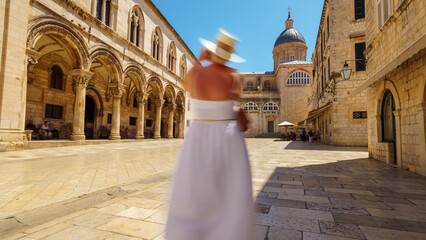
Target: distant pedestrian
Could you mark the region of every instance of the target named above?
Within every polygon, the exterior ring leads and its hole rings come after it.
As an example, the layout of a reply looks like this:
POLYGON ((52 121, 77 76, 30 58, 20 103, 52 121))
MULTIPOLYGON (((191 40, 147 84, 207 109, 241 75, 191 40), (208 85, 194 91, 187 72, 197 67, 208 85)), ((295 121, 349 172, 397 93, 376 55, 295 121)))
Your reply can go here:
POLYGON ((313 138, 313 134, 312 130, 309 130, 308 135, 309 139, 309 143, 311 143, 313 138))
POLYGON ((303 142, 306 140, 306 133, 305 129, 302 129, 302 131, 301 138, 303 142))

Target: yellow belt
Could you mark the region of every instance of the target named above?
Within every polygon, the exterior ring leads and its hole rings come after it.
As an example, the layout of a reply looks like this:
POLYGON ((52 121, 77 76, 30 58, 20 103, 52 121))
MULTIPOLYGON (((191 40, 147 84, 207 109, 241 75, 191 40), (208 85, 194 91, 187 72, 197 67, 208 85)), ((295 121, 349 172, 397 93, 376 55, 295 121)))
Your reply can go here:
POLYGON ((235 119, 228 119, 214 120, 210 120, 194 119, 190 119, 190 121, 205 122, 215 122, 224 121, 228 121, 237 120, 235 119))

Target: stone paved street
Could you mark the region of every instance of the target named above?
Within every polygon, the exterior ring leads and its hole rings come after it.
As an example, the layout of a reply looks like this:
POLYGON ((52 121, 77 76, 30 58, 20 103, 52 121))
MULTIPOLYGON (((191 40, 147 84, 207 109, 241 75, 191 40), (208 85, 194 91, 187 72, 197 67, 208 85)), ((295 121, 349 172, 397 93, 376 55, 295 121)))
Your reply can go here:
MULTIPOLYGON (((79 239, 164 239, 163 235, 167 209, 167 194, 176 156, 182 144, 181 140, 147 140, 140 142, 42 149, 0 153, 0 239, 79 239)), ((271 139, 247 139, 253 175, 254 197, 256 201, 257 222, 256 231, 258 240, 305 239, 405 239, 426 239, 426 178, 416 174, 368 159, 366 148, 329 146, 312 143, 275 141, 271 139)))

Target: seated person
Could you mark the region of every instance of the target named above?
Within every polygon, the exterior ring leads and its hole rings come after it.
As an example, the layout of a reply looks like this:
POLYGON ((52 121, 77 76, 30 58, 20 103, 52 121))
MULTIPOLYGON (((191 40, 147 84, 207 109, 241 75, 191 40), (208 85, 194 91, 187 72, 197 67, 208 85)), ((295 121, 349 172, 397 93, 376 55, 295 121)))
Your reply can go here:
POLYGON ((44 124, 40 127, 38 131, 40 135, 40 139, 46 139, 50 138, 51 134, 49 131, 48 121, 44 121, 44 124))
POLYGON ((29 120, 28 124, 26 125, 25 130, 34 130, 32 131, 36 130, 36 127, 33 121, 34 120, 29 120))
POLYGON ((50 137, 56 139, 60 138, 59 137, 59 132, 55 127, 53 122, 50 122, 48 126, 48 130, 50 134, 49 138, 50 137))

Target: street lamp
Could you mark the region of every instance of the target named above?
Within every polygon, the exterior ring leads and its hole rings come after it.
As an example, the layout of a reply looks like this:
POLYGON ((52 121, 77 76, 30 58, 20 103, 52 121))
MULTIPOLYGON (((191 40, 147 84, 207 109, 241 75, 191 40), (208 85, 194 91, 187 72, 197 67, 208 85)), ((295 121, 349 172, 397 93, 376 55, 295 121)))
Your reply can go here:
POLYGON ((343 80, 349 80, 350 78, 350 77, 352 70, 349 66, 347 62, 350 61, 365 61, 365 59, 356 59, 354 60, 345 60, 345 63, 342 70, 341 69, 341 73, 340 71, 343 80))
POLYGON ((347 62, 346 60, 342 70, 341 71, 341 75, 343 79, 344 80, 348 80, 350 77, 352 70, 349 66, 347 62))
POLYGON ((321 97, 321 103, 325 103, 326 98, 325 95, 321 95, 320 99, 321 97))

